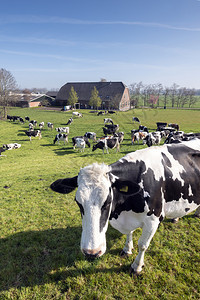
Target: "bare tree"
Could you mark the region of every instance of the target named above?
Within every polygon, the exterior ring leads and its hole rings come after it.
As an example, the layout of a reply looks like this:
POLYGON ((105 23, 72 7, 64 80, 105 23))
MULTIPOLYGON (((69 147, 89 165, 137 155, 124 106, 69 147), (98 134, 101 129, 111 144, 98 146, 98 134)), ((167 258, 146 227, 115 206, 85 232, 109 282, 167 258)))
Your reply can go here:
POLYGON ((163 90, 164 100, 164 108, 166 108, 168 101, 168 96, 170 93, 170 88, 169 87, 165 87, 163 90))
POLYGON ((179 86, 178 85, 174 83, 170 88, 170 92, 171 104, 173 108, 174 106, 176 101, 177 91, 177 90, 179 86))
POLYGON ((129 89, 131 97, 131 106, 137 107, 139 104, 140 97, 141 95, 141 91, 143 87, 143 83, 141 82, 137 83, 134 83, 129 86, 129 89))
POLYGON ((0 71, 0 103, 3 107, 2 118, 6 118, 7 116, 7 111, 8 107, 11 103, 12 99, 12 93, 16 88, 17 86, 15 78, 13 76, 10 71, 8 71, 5 69, 1 68, 0 71))
POLYGON ((195 97, 195 89, 190 89, 189 92, 189 96, 188 94, 189 98, 189 107, 190 107, 196 103, 197 101, 197 97, 195 97))

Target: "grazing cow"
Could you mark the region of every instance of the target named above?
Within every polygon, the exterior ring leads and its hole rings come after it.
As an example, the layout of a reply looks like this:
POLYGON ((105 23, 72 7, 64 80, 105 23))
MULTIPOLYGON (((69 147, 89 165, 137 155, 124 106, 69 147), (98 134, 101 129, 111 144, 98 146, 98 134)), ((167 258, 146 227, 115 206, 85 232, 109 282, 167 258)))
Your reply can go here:
POLYGON ((106 113, 104 111, 100 111, 96 114, 98 115, 96 116, 103 115, 106 113))
POLYGON ((29 131, 33 130, 34 129, 34 125, 31 123, 29 123, 29 131))
POLYGON ((63 141, 65 145, 66 141, 68 144, 68 135, 66 134, 60 133, 56 135, 53 143, 55 144, 57 141, 59 145, 59 141, 63 141))
POLYGON ((177 130, 178 132, 179 130, 179 125, 175 123, 169 123, 168 126, 177 130))
POLYGON ((23 124, 24 124, 24 120, 21 116, 19 119, 19 121, 23 124))
POLYGON ((108 114, 112 114, 116 113, 116 112, 112 110, 108 110, 108 114))
POLYGON ((48 128, 52 130, 53 130, 53 123, 49 122, 48 121, 47 126, 48 128))
POLYGON ((143 131, 148 133, 149 132, 147 127, 143 125, 139 125, 139 131, 143 131))
POLYGON ((133 117, 132 120, 134 122, 140 123, 140 121, 138 117, 133 117))
POLYGON ((7 150, 11 150, 20 148, 21 146, 21 144, 15 143, 11 143, 9 144, 5 144, 3 145, 3 149, 7 150))
POLYGON ((29 122, 30 122, 30 118, 27 116, 25 116, 25 120, 29 122))
POLYGON ((113 124, 113 122, 111 118, 104 118, 104 125, 105 123, 109 123, 113 124))
POLYGON ((118 137, 111 137, 109 138, 105 137, 105 138, 100 140, 100 141, 97 142, 97 144, 93 145, 93 147, 92 151, 95 151, 97 149, 101 149, 103 152, 104 155, 104 149, 106 150, 107 154, 109 154, 108 149, 108 148, 112 149, 116 148, 116 152, 119 152, 120 145, 118 137))
POLYGON ((114 136, 114 137, 118 137, 118 140, 120 144, 123 142, 124 138, 124 132, 117 132, 119 133, 115 133, 114 136))
POLYGON ((39 130, 32 130, 28 131, 25 131, 25 133, 30 139, 31 142, 31 138, 34 137, 39 137, 39 139, 42 138, 41 131, 39 130))
POLYGON ((96 133, 94 132, 86 132, 84 135, 84 137, 88 137, 86 138, 91 139, 94 141, 96 141, 96 133))
POLYGON ((13 116, 12 118, 13 122, 18 121, 20 120, 20 116, 13 116))
POLYGON ((44 128, 44 122, 40 122, 39 125, 40 130, 44 128))
POLYGON ((70 125, 73 121, 73 118, 69 118, 69 119, 66 125, 70 125))
MULTIPOLYGON (((90 146, 91 146, 89 141, 87 137, 81 136, 75 136, 77 137, 73 137, 72 139, 73 147, 74 150, 77 145, 77 139, 84 139, 86 145, 90 148, 90 146)), ((80 141, 79 142, 80 144, 80 141)))
POLYGON ((13 117, 9 115, 7 115, 7 120, 11 120, 9 121, 13 120, 13 117))
POLYGON ((30 123, 32 123, 35 128, 37 125, 37 121, 35 120, 31 120, 30 123))
POLYGON ((148 134, 146 131, 138 131, 131 134, 133 135, 131 136, 132 140, 131 139, 132 145, 133 145, 135 141, 137 141, 139 145, 139 141, 142 140, 144 145, 144 140, 148 134))
POLYGON ((86 143, 84 137, 77 137, 76 139, 76 143, 74 147, 75 150, 75 146, 76 147, 80 149, 80 152, 84 152, 85 147, 86 143))
POLYGON ((153 145, 159 145, 163 136, 162 132, 158 131, 154 132, 152 132, 147 134, 147 135, 143 140, 145 145, 146 143, 148 147, 151 147, 153 145))
POLYGON ((55 191, 61 193, 66 194, 78 187, 76 194, 76 201, 80 208, 82 217, 82 226, 81 249, 84 254, 89 258, 96 258, 102 256, 106 250, 106 233, 109 221, 112 226, 123 234, 127 235, 126 243, 123 249, 123 254, 131 254, 133 246, 132 237, 133 232, 138 228, 142 228, 142 234, 138 243, 139 252, 131 267, 132 272, 139 275, 144 265, 144 255, 160 223, 165 217, 170 219, 185 216, 200 207, 200 182, 199 178, 200 170, 200 139, 195 139, 190 141, 179 144, 165 145, 158 147, 152 147, 136 151, 128 154, 111 165, 99 164, 96 163, 85 167, 81 169, 78 175, 72 178, 59 179, 51 184, 51 188, 55 191))
POLYGON ((163 127, 164 129, 167 125, 167 123, 165 122, 158 122, 156 123, 157 127, 157 130, 155 131, 159 131, 163 130, 163 127))
POLYGON ((103 132, 106 137, 108 134, 112 134, 117 133, 115 132, 119 130, 119 125, 118 124, 114 125, 113 124, 111 125, 106 124, 105 126, 107 127, 103 127, 103 132))
POLYGON ((83 115, 81 113, 77 112, 72 112, 72 116, 83 117, 83 115))
POLYGON ((69 127, 59 127, 55 129, 57 130, 56 131, 61 133, 65 133, 69 134, 69 127))

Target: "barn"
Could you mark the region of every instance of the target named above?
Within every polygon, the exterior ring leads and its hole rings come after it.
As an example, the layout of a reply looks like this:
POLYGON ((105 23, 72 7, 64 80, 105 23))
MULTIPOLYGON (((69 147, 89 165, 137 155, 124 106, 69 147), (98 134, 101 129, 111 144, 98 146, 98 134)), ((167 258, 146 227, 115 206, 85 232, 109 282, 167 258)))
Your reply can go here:
POLYGON ((102 101, 101 109, 114 109, 118 110, 123 111, 130 109, 130 101, 129 90, 123 82, 107 82, 102 81, 98 82, 77 82, 67 83, 61 87, 57 94, 56 99, 56 105, 63 106, 68 105, 67 101, 72 87, 73 87, 77 94, 80 108, 92 108, 89 106, 89 102, 91 95, 92 90, 93 90, 95 86, 97 90, 102 101))

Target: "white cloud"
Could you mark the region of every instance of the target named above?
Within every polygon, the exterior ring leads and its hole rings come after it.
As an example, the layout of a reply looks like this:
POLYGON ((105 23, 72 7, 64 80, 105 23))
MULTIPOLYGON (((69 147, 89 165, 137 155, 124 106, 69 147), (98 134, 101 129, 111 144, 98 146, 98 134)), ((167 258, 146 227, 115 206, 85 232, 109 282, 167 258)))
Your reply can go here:
POLYGON ((200 28, 198 27, 188 27, 176 26, 168 24, 157 23, 151 22, 127 21, 118 21, 120 20, 112 21, 101 21, 85 20, 66 18, 58 17, 54 16, 50 17, 45 16, 23 15, 9 15, 7 16, 1 16, 0 20, 0 24, 13 24, 17 23, 42 24, 60 24, 81 25, 118 25, 137 26, 150 27, 167 29, 172 30, 188 31, 199 32, 200 28))

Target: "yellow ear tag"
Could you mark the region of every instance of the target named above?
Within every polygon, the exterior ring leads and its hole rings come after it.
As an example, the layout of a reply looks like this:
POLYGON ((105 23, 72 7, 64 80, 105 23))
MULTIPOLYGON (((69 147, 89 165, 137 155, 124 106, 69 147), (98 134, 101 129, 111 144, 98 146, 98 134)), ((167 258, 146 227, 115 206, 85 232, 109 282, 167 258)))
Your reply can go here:
POLYGON ((121 192, 126 192, 127 194, 128 190, 128 186, 124 186, 121 188, 120 189, 121 192))

